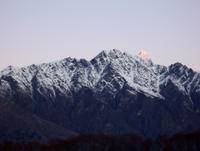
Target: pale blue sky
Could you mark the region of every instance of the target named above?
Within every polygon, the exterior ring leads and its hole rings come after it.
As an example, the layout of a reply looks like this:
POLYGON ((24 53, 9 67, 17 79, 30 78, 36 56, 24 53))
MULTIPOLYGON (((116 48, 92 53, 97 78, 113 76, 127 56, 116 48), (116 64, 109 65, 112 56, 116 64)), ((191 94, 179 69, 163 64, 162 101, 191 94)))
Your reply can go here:
POLYGON ((129 53, 135 56, 142 48, 147 51, 155 63, 167 65, 177 62, 181 62, 196 70, 200 70, 200 0, 97 0, 8 0, 0 0, 0 70, 9 65, 18 66, 24 66, 35 63, 35 64, 63 59, 69 56, 73 57, 90 59, 99 53, 102 49, 111 49, 116 48, 129 53))

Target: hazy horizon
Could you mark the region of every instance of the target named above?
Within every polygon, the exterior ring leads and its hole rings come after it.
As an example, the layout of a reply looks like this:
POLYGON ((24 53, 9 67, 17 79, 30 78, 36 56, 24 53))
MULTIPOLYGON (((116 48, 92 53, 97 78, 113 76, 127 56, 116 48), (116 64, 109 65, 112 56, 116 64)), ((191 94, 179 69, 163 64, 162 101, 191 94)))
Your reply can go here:
POLYGON ((132 55, 137 55, 142 49, 146 50, 154 63, 168 66, 176 62, 180 62, 197 71, 200 71, 200 60, 199 62, 200 52, 200 1, 196 0, 170 0, 166 1, 162 0, 142 1, 132 0, 117 1, 112 0, 106 1, 107 0, 98 1, 92 0, 78 1, 60 0, 56 1, 50 0, 36 1, 26 0, 0 0, 0 18, 1 22, 0 27, 0 70, 10 65, 19 67, 46 62, 50 62, 62 59, 67 57, 82 58, 89 60, 94 57, 103 50, 109 50, 114 48, 127 52, 132 55))

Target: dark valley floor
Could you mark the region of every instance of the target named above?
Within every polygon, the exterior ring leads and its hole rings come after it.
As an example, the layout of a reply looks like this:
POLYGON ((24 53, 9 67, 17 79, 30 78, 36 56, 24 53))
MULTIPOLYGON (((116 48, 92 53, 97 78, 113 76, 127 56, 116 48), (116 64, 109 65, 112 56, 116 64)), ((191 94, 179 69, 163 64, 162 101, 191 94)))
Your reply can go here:
POLYGON ((170 137, 166 136, 167 135, 156 137, 158 138, 154 140, 148 139, 144 139, 138 135, 132 135, 130 134, 118 136, 107 136, 102 134, 96 135, 84 135, 76 137, 71 139, 65 140, 57 140, 51 141, 46 144, 41 144, 37 142, 21 143, 8 142, 6 143, 0 143, 0 150, 5 151, 200 151, 200 131, 197 131, 189 134, 183 133, 178 133, 170 137))

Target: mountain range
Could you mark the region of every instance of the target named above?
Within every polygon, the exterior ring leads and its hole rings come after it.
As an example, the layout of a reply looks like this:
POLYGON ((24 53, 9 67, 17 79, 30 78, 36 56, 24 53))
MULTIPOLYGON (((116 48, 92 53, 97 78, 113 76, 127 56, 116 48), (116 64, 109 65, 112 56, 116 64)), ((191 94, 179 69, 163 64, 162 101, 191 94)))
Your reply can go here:
POLYGON ((200 73, 194 71, 181 63, 176 63, 169 66, 158 65, 154 63, 145 51, 140 52, 139 54, 134 56, 116 49, 111 50, 105 50, 89 61, 82 59, 66 58, 62 60, 19 68, 10 66, 0 72, 0 141, 26 141, 37 140, 43 142, 52 139, 58 139, 69 138, 81 134, 92 134, 103 133, 109 135, 116 135, 128 133, 136 133, 146 137, 154 138, 162 134, 171 135, 180 131, 190 132, 199 128, 200 122, 200 73))

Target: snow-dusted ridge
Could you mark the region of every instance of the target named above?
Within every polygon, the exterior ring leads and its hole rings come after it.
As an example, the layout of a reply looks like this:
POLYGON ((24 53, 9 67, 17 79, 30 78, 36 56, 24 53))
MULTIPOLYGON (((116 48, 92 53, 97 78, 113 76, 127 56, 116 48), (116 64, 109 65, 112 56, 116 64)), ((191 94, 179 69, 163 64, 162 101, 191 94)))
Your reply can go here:
POLYGON ((105 50, 98 54, 96 57, 89 61, 82 59, 67 58, 49 63, 45 63, 38 65, 32 65, 21 68, 15 68, 10 66, 0 72, 0 95, 5 96, 11 95, 13 87, 10 83, 14 81, 17 84, 18 88, 32 96, 35 90, 49 99, 53 101, 56 96, 56 91, 59 91, 62 95, 67 96, 72 95, 72 92, 77 91, 84 86, 92 89, 98 93, 102 93, 106 92, 112 94, 113 96, 124 87, 127 86, 131 88, 129 91, 135 94, 137 92, 141 92, 150 97, 157 97, 162 99, 166 99, 160 94, 160 86, 166 84, 170 80, 174 83, 181 92, 190 96, 190 94, 193 90, 200 91, 200 74, 193 71, 185 66, 177 63, 168 67, 154 64, 146 52, 139 55, 134 56, 116 49, 111 50, 105 50))

